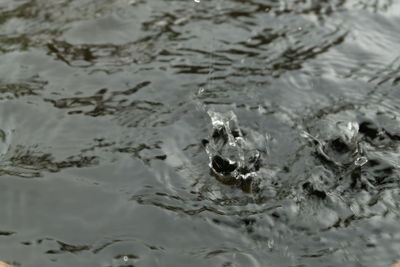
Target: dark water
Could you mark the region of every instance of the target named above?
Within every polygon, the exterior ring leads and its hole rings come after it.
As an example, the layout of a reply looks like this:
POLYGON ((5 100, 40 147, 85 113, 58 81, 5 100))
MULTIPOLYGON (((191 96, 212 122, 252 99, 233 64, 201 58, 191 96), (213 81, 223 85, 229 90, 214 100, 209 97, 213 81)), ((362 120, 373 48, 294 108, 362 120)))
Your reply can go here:
POLYGON ((388 266, 400 258, 400 179, 399 174, 400 116, 400 32, 400 4, 394 0, 203 0, 199 1, 119 0, 45 1, 1 0, 0 8, 0 259, 18 266, 359 266, 388 266), (218 143, 209 114, 219 114, 221 118, 237 120, 237 132, 224 132, 235 139, 239 132, 244 143, 218 143), (247 151, 258 154, 257 161, 239 156, 247 151), (210 171, 214 155, 219 155, 214 172, 210 171), (246 175, 246 184, 239 182, 246 175))

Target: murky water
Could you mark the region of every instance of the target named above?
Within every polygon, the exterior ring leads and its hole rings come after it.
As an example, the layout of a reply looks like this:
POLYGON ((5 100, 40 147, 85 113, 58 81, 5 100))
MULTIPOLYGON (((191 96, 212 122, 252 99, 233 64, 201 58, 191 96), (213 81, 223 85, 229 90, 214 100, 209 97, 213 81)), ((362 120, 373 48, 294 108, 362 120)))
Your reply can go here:
POLYGON ((400 156, 400 61, 399 46, 400 3, 393 0, 224 0, 173 1, 141 0, 23 1, 1 0, 0 8, 0 259, 18 266, 368 266, 388 266, 400 258, 400 156))

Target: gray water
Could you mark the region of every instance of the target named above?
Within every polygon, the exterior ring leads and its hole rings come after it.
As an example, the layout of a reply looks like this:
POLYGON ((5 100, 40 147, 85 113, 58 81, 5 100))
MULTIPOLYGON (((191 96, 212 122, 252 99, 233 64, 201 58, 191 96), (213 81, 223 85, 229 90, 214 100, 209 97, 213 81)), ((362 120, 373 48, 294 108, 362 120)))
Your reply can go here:
POLYGON ((400 32, 400 2, 393 0, 210 0, 190 1, 132 0, 14 0, 1 0, 0 8, 0 259, 18 266, 288 266, 387 266, 400 259, 400 198, 399 155, 400 135, 400 32), (260 156, 259 166, 250 168, 238 176, 213 168, 212 159, 218 154, 242 166, 250 162, 240 156, 244 150, 260 156), (234 143, 221 143, 212 136, 216 126, 209 114, 219 114, 227 120, 234 118, 244 143, 240 145, 231 132, 226 132, 234 143))

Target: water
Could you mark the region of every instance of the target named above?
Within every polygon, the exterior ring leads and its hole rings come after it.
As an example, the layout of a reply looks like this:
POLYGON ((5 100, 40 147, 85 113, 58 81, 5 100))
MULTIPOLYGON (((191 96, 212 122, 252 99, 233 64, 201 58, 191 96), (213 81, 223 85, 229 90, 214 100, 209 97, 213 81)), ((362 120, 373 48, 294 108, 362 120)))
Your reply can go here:
POLYGON ((141 0, 25 1, 2 0, 0 4, 0 199, 0 259, 18 266, 353 266, 388 266, 400 259, 399 186, 399 99, 400 64, 398 27, 400 6, 397 1, 379 0, 292 1, 287 0, 245 1, 234 0, 172 1, 141 0), (230 142, 224 143, 213 137, 216 128, 226 129, 225 133, 230 142), (212 159, 218 156, 222 167, 213 170, 212 159), (225 162, 236 166, 227 172, 225 162), (225 122, 218 126, 213 118, 225 122))

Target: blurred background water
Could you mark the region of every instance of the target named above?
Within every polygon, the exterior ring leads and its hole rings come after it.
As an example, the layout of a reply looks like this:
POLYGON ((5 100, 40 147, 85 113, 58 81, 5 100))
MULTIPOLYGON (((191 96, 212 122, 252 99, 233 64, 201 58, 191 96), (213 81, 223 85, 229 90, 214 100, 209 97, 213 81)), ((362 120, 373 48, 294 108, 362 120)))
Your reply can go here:
POLYGON ((361 266, 388 266, 400 258, 399 183, 400 32, 400 2, 392 0, 179 0, 172 1, 147 0, 0 0, 0 259, 18 266, 361 266), (210 171, 210 158, 201 140, 209 140, 214 127, 209 114, 234 114, 247 142, 260 153, 262 160, 251 182, 257 190, 245 190, 237 184, 226 184, 210 171))

